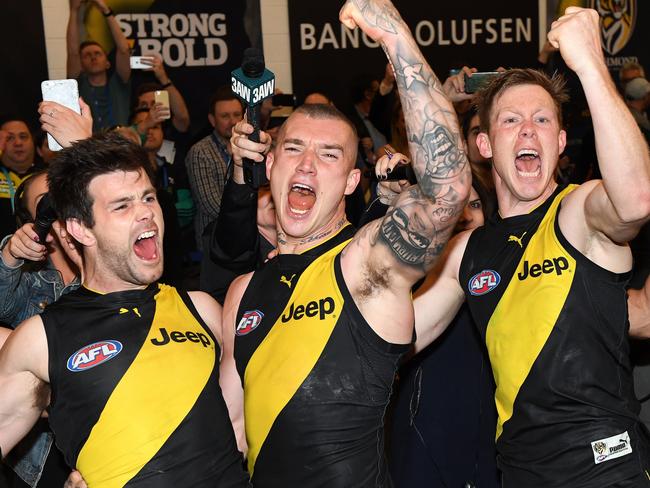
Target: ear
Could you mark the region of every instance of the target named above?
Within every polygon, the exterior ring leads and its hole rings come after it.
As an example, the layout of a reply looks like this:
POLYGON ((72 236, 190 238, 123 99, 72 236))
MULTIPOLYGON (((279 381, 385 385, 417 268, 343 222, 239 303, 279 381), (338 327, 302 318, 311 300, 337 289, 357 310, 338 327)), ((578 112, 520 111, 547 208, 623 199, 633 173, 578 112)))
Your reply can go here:
POLYGON ((353 193, 358 184, 360 180, 361 175, 361 171, 356 168, 351 170, 347 178, 346 186, 344 194, 349 195, 353 193))
POLYGON ((111 66, 110 60, 109 62, 107 59, 106 64, 106 69, 107 71, 110 70, 111 66))
POLYGON ((69 235, 70 235, 78 242, 85 247, 92 246, 96 244, 96 239, 94 235, 91 230, 78 219, 69 219, 65 221, 66 225, 66 229, 69 235))
POLYGON ((274 156, 273 151, 269 151, 267 155, 266 156, 266 176, 269 181, 270 181, 271 170, 274 162, 274 156))
POLYGON ((208 114, 208 119, 212 127, 214 128, 216 124, 216 120, 213 114, 208 114))
POLYGON ((559 147, 558 156, 560 153, 561 155, 564 150, 566 146, 566 131, 561 129, 558 135, 558 141, 559 147))
POLYGON ((492 152, 491 145, 489 139, 488 134, 484 132, 480 132, 477 136, 476 142, 480 153, 482 157, 487 158, 492 158, 492 152))

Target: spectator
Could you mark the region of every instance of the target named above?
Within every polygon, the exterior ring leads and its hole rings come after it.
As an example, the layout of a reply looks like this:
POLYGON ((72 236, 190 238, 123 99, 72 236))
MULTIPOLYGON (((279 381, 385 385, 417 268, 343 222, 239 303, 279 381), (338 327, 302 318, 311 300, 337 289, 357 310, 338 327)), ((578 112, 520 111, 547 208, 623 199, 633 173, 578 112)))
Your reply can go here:
POLYGON ((163 60, 158 53, 148 54, 150 60, 146 57, 142 60, 146 64, 151 64, 151 69, 158 83, 144 83, 137 87, 136 92, 136 97, 135 108, 146 108, 152 111, 151 121, 159 122, 163 122, 169 118, 175 130, 179 132, 184 133, 188 131, 190 124, 190 116, 184 99, 178 89, 173 83, 166 73, 163 60), (155 102, 155 91, 166 90, 169 96, 169 108, 165 108, 160 104, 155 102))
POLYGON ((207 226, 216 220, 219 214, 221 199, 226 179, 227 166, 231 156, 230 138, 233 126, 243 118, 243 107, 240 101, 232 92, 229 86, 223 86, 218 89, 212 97, 209 106, 208 118, 213 129, 212 133, 201 140, 191 147, 187 155, 185 164, 193 199, 197 207, 197 212, 195 216, 195 235, 198 248, 204 251, 201 266, 200 286, 201 290, 207 290, 205 280, 210 273, 211 262, 208 251, 209 247, 210 231, 207 226))
POLYGON ((26 122, 15 118, 11 118, 0 123, 0 236, 5 236, 14 232, 16 228, 14 213, 14 198, 16 191, 22 180, 36 169, 35 148, 33 136, 26 122))
POLYGON ((67 49, 67 77, 78 79, 80 95, 91 108, 93 119, 93 131, 118 125, 127 125, 130 108, 130 79, 131 75, 130 60, 130 50, 128 42, 115 18, 114 13, 103 0, 90 0, 104 14, 116 48, 114 71, 110 72, 111 64, 104 49, 99 43, 90 40, 80 43, 80 11, 84 0, 70 0, 70 14, 66 33, 67 49))
MULTIPOLYGON (((48 190, 45 172, 37 172, 26 178, 19 189, 16 200, 17 209, 16 213, 22 224, 15 234, 5 237, 0 244, 0 321, 14 328, 29 317, 42 313, 46 306, 56 301, 62 296, 78 288, 80 284, 78 266, 73 262, 78 257, 70 256, 72 252, 59 233, 63 231, 58 222, 54 224, 55 230, 51 231, 45 244, 37 242, 33 226, 37 203, 48 190)), ((53 436, 46 419, 42 419, 6 461, 21 479, 30 486, 62 486, 70 471, 58 449, 53 444, 53 436)), ((25 486, 21 480, 12 479, 13 486, 25 486)))
POLYGON ((637 78, 645 78, 645 71, 642 65, 636 62, 628 62, 621 67, 619 71, 619 79, 621 91, 624 95, 626 86, 629 82, 637 78))

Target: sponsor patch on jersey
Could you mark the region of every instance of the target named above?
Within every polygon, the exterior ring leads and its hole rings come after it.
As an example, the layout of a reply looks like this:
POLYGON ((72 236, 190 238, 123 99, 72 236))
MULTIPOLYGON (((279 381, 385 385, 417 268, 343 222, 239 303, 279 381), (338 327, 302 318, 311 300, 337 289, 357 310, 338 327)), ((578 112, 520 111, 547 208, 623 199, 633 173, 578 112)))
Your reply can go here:
POLYGON ((237 326, 236 331, 236 336, 242 336, 246 335, 254 330, 260 324, 262 320, 264 315, 260 310, 254 310, 245 312, 237 326))
POLYGON ((67 362, 67 369, 73 372, 81 372, 93 368, 114 358, 122 351, 123 347, 119 341, 113 340, 106 340, 93 343, 82 348, 70 356, 67 362))
POLYGON ((468 285, 468 290, 472 295, 477 296, 485 295, 495 289, 501 281, 500 275, 495 270, 483 270, 470 278, 468 285))
POLYGON ((623 433, 606 438, 591 442, 595 465, 633 453, 628 432, 626 431, 623 433))

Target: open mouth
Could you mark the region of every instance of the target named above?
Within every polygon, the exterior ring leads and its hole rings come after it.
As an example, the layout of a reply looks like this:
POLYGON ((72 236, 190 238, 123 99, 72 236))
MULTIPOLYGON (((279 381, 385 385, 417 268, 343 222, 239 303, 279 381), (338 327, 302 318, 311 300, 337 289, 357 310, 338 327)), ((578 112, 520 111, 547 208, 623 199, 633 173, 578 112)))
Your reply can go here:
POLYGON ((158 247, 156 237, 157 233, 153 230, 147 231, 140 234, 136 240, 133 246, 134 251, 137 257, 146 261, 151 261, 158 258, 158 247))
POLYGON ((294 183, 291 187, 288 197, 289 209, 294 215, 304 215, 312 209, 316 201, 316 194, 312 187, 299 183, 294 183))
POLYGON ((537 151, 532 149, 522 149, 517 154, 515 161, 515 165, 517 172, 520 177, 529 178, 539 177, 541 174, 541 160, 537 151))

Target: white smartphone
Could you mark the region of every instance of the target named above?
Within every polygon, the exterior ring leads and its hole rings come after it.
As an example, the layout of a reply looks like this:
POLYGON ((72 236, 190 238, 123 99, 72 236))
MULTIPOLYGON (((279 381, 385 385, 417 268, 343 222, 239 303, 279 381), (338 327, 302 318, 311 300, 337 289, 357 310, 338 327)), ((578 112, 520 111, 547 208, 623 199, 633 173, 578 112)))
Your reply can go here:
MULTIPOLYGON (((63 80, 46 80, 41 83, 41 89, 43 97, 43 101, 54 101, 80 114, 79 96, 77 80, 73 79, 65 79, 63 80)), ((51 151, 57 151, 62 149, 61 145, 48 133, 48 145, 51 151)))
POLYGON ((149 56, 130 56, 130 65, 131 69, 150 69, 152 66, 150 62, 154 59, 149 56))
MULTIPOLYGON (((165 90, 156 90, 154 93, 154 99, 155 103, 159 103, 161 104, 168 109, 170 109, 169 93, 165 90)), ((169 119, 171 117, 171 113, 170 115, 165 118, 169 119)))

